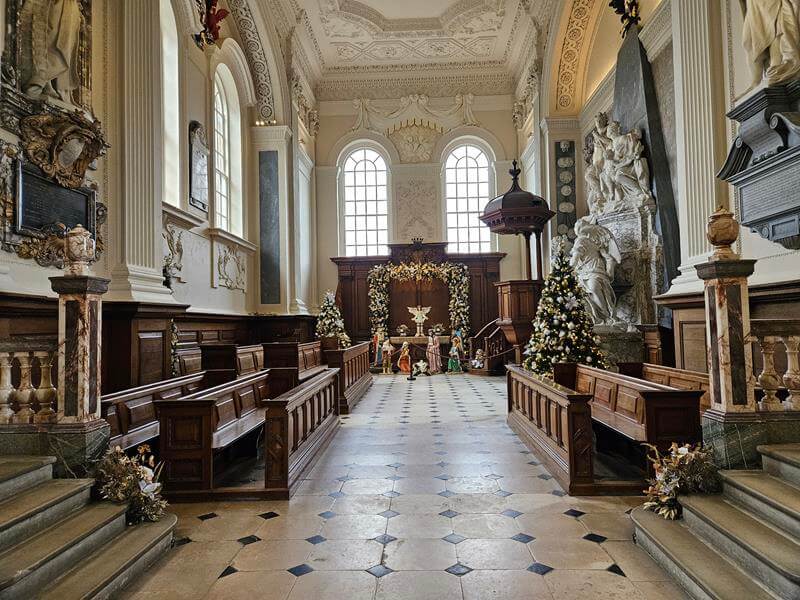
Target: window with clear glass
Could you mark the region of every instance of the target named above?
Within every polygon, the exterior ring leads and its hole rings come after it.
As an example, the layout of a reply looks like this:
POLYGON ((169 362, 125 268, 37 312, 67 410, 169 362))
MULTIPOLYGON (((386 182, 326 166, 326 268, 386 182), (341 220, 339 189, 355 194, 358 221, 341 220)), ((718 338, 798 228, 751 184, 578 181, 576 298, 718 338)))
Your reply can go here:
POLYGON ((216 226, 225 229, 229 229, 230 199, 230 176, 231 172, 230 149, 229 112, 224 87, 218 74, 214 82, 214 153, 216 226))
POLYGON ((477 146, 465 144, 455 148, 447 157, 444 170, 445 186, 446 220, 448 252, 455 253, 469 253, 490 252, 490 230, 478 219, 490 199, 489 182, 489 162, 485 153, 477 146))
POLYGON ((369 148, 359 148, 350 153, 345 160, 343 165, 344 227, 345 256, 367 256, 388 254, 388 222, 387 167, 384 159, 379 153, 369 148))

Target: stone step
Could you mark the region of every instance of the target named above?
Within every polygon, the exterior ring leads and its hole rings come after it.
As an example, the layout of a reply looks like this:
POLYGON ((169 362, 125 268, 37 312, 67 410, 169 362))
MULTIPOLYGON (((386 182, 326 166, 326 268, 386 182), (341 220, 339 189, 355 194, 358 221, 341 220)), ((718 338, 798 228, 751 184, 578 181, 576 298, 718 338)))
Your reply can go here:
POLYGON ((724 495, 739 505, 744 506, 747 511, 795 537, 800 540, 800 488, 789 484, 778 478, 761 471, 721 471, 724 488, 724 495))
POLYGON ((800 443, 794 443, 792 444, 781 444, 761 445, 757 447, 758 452, 762 455, 763 467, 765 471, 791 484, 800 486, 800 443))
POLYGON ((0 552, 56 523, 69 514, 88 504, 94 479, 52 479, 27 489, 0 503, 0 552))
POLYGON ((651 555, 657 563, 671 574, 691 597, 697 600, 729 600, 736 599, 761 600, 776 600, 777 597, 754 581, 744 572, 715 553, 713 549, 704 543, 679 521, 668 521, 652 512, 637 507, 630 514, 635 527, 635 542, 651 555))
POLYGON ((776 593, 782 598, 800 600, 800 544, 797 540, 776 530, 727 501, 720 495, 692 495, 681 497, 684 521, 689 529, 730 560, 734 562, 755 579, 776 593))
POLYGON ((23 598, 33 598, 45 584, 54 580, 72 566, 124 531, 126 506, 103 502, 90 505, 74 513, 57 524, 45 529, 35 536, 20 543, 0 554, 0 600, 23 598))
POLYGON ((56 600, 103 599, 112 597, 142 573, 152 564, 171 546, 174 529, 177 523, 177 516, 167 513, 161 520, 155 523, 149 522, 128 527, 124 533, 98 549, 88 558, 39 593, 36 597, 41 600, 48 599, 56 600))
POLYGON ((45 457, 14 455, 0 456, 0 502, 30 487, 52 478, 52 466, 57 460, 53 457, 45 457))

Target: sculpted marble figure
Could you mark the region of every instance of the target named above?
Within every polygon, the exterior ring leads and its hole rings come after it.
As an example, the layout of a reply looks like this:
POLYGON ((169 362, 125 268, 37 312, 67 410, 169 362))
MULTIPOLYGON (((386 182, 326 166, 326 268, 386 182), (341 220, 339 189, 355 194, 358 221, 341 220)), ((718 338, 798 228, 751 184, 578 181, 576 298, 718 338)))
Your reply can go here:
POLYGON ((23 9, 22 17, 30 28, 31 47, 30 52, 30 76, 24 84, 24 90, 27 95, 36 99, 44 95, 55 97, 67 102, 72 102, 71 92, 79 87, 78 56, 82 18, 79 0, 31 0, 23 9))
POLYGON ((616 312, 616 296, 612 286, 616 267, 621 261, 621 255, 616 243, 608 229, 596 223, 595 216, 579 218, 574 229, 576 236, 571 253, 570 262, 575 269, 579 280, 586 293, 588 306, 595 324, 604 325, 617 325, 616 312))
POLYGON ((800 73, 800 0, 740 0, 744 17, 742 40, 750 65, 753 87, 765 80, 770 85, 781 83, 797 77, 800 73))

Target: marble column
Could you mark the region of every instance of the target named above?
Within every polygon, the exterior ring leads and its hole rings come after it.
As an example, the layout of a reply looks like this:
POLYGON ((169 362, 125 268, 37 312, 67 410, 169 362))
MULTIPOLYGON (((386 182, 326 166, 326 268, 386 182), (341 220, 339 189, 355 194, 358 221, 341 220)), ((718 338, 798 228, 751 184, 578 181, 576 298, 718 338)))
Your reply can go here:
POLYGON ((681 261, 679 276, 673 280, 667 295, 698 292, 703 289, 693 265, 706 261, 711 249, 705 237, 705 218, 718 207, 728 205, 727 185, 716 178, 716 172, 726 157, 724 86, 722 62, 723 42, 721 32, 719 3, 714 0, 672 0, 672 18, 677 158, 677 200, 679 220, 681 261))
POLYGON ((120 189, 119 202, 112 205, 110 212, 115 220, 114 245, 111 249, 115 257, 110 294, 114 299, 162 302, 174 302, 170 290, 163 285, 163 254, 161 236, 161 215, 163 183, 161 158, 163 149, 160 17, 158 8, 147 2, 121 2, 123 40, 121 57, 122 69, 120 74, 122 115, 120 126, 120 189))
POLYGON ((702 421, 704 442, 714 448, 715 458, 725 468, 741 467, 752 468, 758 460, 757 445, 767 441, 767 432, 758 414, 755 399, 752 348, 749 337, 750 327, 748 286, 747 281, 754 269, 755 260, 743 260, 731 250, 731 245, 737 240, 739 227, 732 214, 721 207, 708 220, 708 239, 715 249, 709 260, 695 266, 699 278, 704 282, 711 407, 704 413, 702 421))

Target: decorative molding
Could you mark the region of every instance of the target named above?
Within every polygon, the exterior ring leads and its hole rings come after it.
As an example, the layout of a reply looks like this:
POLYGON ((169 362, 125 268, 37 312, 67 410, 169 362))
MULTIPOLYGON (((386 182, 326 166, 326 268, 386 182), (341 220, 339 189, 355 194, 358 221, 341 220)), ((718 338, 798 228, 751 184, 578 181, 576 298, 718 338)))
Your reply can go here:
POLYGON ((259 32, 247 0, 228 0, 228 5, 247 52, 246 54, 250 72, 255 79, 254 84, 258 102, 258 115, 265 121, 269 123, 274 122, 276 114, 269 65, 259 32))
POLYGON ((576 118, 544 117, 540 123, 540 127, 543 133, 551 133, 555 131, 569 130, 573 130, 577 132, 580 128, 580 121, 576 118))
POLYGON ((251 127, 251 138, 254 143, 258 144, 268 142, 287 142, 291 140, 292 136, 292 131, 287 125, 273 125, 271 126, 259 126, 251 127))
POLYGON ((473 95, 469 94, 455 96, 453 104, 442 108, 431 107, 429 97, 423 94, 414 94, 398 99, 398 108, 380 108, 369 99, 361 98, 353 100, 353 105, 356 109, 356 119, 350 131, 367 130, 378 131, 389 135, 401 129, 416 126, 431 129, 441 134, 463 125, 478 125, 472 110, 473 95))
POLYGON ((436 128, 420 124, 410 124, 402 127, 391 132, 389 136, 397 149, 403 162, 408 163, 417 163, 428 162, 431 158, 433 150, 441 134, 436 128))
POLYGON ((246 291, 246 261, 245 257, 239 254, 236 248, 223 244, 218 246, 219 249, 216 263, 218 280, 219 285, 228 289, 246 291))
POLYGON ((210 239, 221 243, 227 246, 232 246, 237 247, 248 254, 254 253, 257 249, 256 245, 240 237, 221 228, 213 227, 209 227, 206 231, 210 239))
POLYGON ((672 41, 672 4, 671 0, 663 0, 649 18, 639 34, 639 38, 645 49, 649 61, 652 62, 666 47, 672 41))
POLYGON ((201 225, 206 222, 206 219, 176 206, 162 201, 162 220, 163 226, 172 223, 183 229, 188 230, 201 225))
POLYGON ((211 63, 211 72, 215 72, 218 64, 225 64, 232 73, 240 100, 244 106, 254 106, 257 102, 257 97, 255 87, 244 51, 235 40, 226 37, 221 46, 212 46, 211 63))
POLYGON ((558 73, 556 87, 556 103, 559 110, 565 110, 575 105, 575 98, 578 73, 583 46, 587 36, 589 23, 594 5, 596 0, 573 0, 565 34, 563 40, 558 65, 558 73))

